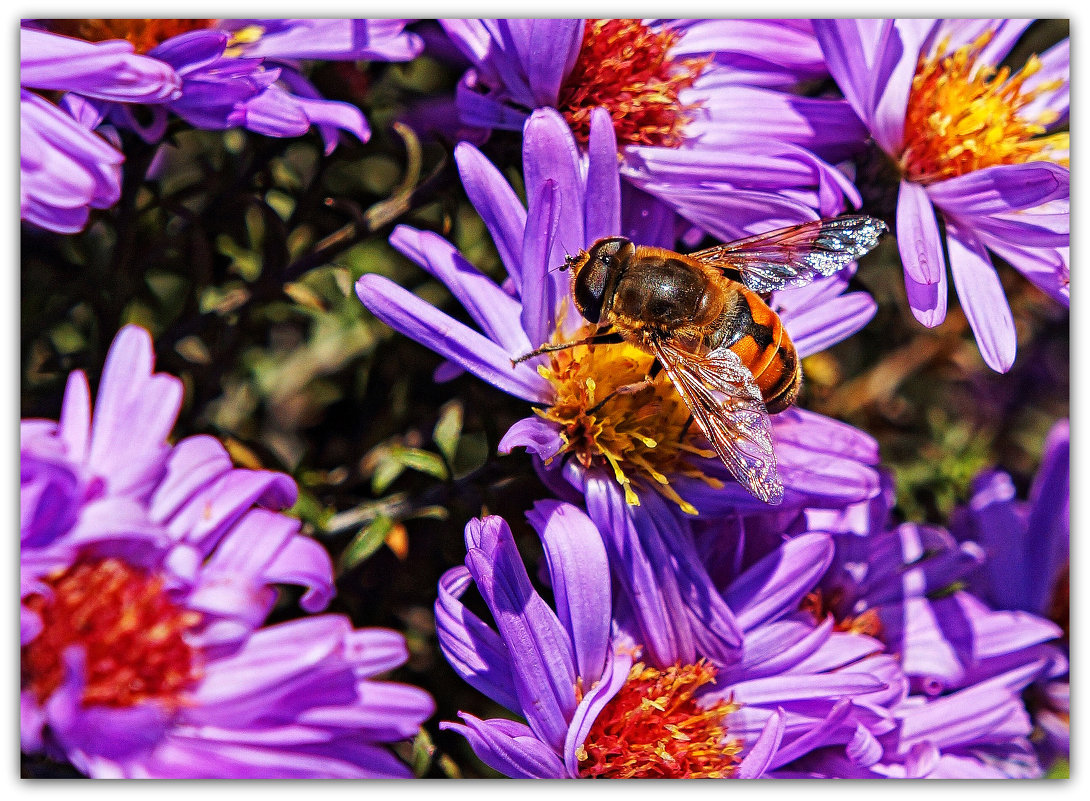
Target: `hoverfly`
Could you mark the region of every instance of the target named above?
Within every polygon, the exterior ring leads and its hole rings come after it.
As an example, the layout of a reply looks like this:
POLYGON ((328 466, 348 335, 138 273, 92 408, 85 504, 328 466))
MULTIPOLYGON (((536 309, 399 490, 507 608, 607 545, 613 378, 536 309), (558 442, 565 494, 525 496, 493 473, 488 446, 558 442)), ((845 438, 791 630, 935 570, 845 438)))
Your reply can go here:
POLYGON ((637 245, 622 236, 602 238, 576 256, 567 256, 562 269, 571 269, 571 295, 583 318, 599 327, 593 334, 578 341, 545 345, 515 360, 520 362, 540 354, 576 346, 627 342, 656 357, 646 378, 615 391, 632 392, 647 386, 663 368, 690 411, 698 427, 733 476, 757 499, 777 505, 784 497, 773 450, 769 415, 784 411, 797 397, 802 378, 800 360, 783 324, 767 302, 771 291, 804 285, 832 274, 875 247, 886 224, 863 214, 806 222, 685 255, 661 248, 637 245))

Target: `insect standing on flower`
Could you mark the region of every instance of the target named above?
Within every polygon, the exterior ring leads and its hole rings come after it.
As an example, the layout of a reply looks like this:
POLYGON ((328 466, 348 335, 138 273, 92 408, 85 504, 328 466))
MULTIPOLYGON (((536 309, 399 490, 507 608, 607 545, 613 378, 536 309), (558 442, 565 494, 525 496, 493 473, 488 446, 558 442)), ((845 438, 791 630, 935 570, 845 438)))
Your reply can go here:
POLYGON ((829 276, 875 247, 886 224, 868 216, 856 215, 815 221, 772 231, 686 255, 655 247, 637 245, 622 236, 599 239, 588 250, 566 258, 563 269, 571 269, 571 294, 582 317, 598 327, 591 335, 577 341, 545 345, 516 359, 517 363, 544 353, 582 345, 629 343, 656 357, 644 380, 623 386, 611 394, 636 392, 646 388, 664 368, 701 431, 734 477, 752 494, 768 504, 780 503, 784 490, 778 477, 768 415, 783 411, 796 399, 802 379, 799 358, 782 322, 766 302, 771 291, 805 285, 818 278, 829 276))

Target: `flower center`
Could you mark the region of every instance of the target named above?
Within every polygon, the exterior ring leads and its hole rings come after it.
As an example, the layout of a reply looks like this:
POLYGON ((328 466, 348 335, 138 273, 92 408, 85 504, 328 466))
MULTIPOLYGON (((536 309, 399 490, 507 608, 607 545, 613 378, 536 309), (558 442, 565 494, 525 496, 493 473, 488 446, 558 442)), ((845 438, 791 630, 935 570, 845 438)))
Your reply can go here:
POLYGON ((185 634, 201 622, 199 613, 177 607, 164 593, 162 580, 115 558, 80 562, 47 580, 50 594, 29 596, 24 604, 39 615, 44 625, 40 634, 21 650, 22 686, 32 690, 41 704, 61 685, 64 675, 63 652, 71 646, 80 646, 86 654, 86 684, 82 698, 84 704, 126 707, 151 698, 175 706, 182 702, 181 695, 201 677, 197 653, 186 641, 185 634))
MULTIPOLYGON (((552 383, 556 397, 552 406, 534 412, 559 426, 563 447, 553 458, 571 453, 585 469, 608 465, 623 488, 628 504, 640 505, 632 480, 648 483, 690 515, 698 514, 695 508, 681 498, 670 484, 669 475, 696 477, 719 489, 723 482, 706 475, 686 457, 715 457, 714 451, 698 447, 689 440, 696 435, 689 422, 690 412, 665 374, 660 374, 651 385, 635 392, 616 392, 619 388, 638 383, 646 377, 654 358, 633 345, 626 343, 568 348, 551 354, 551 365, 539 367, 540 374, 552 383)), ((591 329, 585 328, 577 336, 586 336, 591 329)))
POLYGON ((211 27, 215 20, 207 19, 54 19, 45 21, 52 32, 74 37, 93 42, 120 39, 126 40, 132 43, 137 53, 145 53, 151 50, 169 38, 195 30, 202 30, 211 27))
POLYGON ((589 138, 591 112, 596 107, 604 107, 611 115, 619 144, 648 145, 675 148, 681 145, 684 125, 691 119, 689 113, 695 106, 680 103, 679 93, 692 85, 709 60, 696 58, 676 60, 669 59, 668 51, 682 37, 680 32, 668 30, 653 31, 637 19, 586 20, 583 42, 575 65, 560 91, 558 105, 568 122, 577 140, 585 144, 589 138))
POLYGON ((909 179, 924 184, 955 177, 993 166, 1046 159, 1067 166, 1068 133, 1045 136, 1046 127, 1057 119, 1056 112, 1046 111, 1031 115, 1025 109, 1032 101, 1062 85, 1062 81, 1045 82, 1032 89, 1025 89, 1026 80, 1041 70, 1041 61, 1033 55, 1021 70, 1012 74, 1008 67, 997 68, 977 63, 983 49, 992 38, 992 32, 986 32, 971 44, 963 46, 948 54, 943 44, 931 58, 921 57, 912 85, 905 121, 905 143, 900 158, 901 169, 909 179))
POLYGON ((724 700, 703 707, 694 696, 698 689, 714 682, 716 672, 713 666, 702 660, 694 665, 675 665, 662 671, 639 663, 633 665, 626 683, 599 714, 578 753, 581 776, 587 778, 729 778, 740 762, 741 740, 728 738, 725 727, 726 715, 738 707, 724 700))
POLYGON ((831 614, 834 619, 834 631, 866 635, 880 640, 883 633, 881 621, 875 609, 867 609, 857 616, 839 615, 836 610, 841 606, 841 594, 837 589, 826 594, 820 587, 806 595, 800 603, 799 607, 801 611, 811 614, 816 623, 821 623, 831 614))

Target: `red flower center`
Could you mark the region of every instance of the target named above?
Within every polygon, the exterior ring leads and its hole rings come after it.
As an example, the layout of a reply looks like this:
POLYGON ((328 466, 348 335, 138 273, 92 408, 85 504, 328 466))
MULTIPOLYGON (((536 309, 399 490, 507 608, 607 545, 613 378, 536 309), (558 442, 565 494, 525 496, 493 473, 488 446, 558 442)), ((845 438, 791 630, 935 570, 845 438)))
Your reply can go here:
POLYGON ((86 654, 86 685, 82 698, 83 704, 126 707, 151 698, 176 706, 181 703, 181 695, 201 677, 197 652, 186 641, 185 634, 201 622, 199 613, 177 607, 164 593, 162 580, 115 558, 80 562, 45 581, 51 593, 27 597, 24 604, 40 616, 44 628, 33 641, 21 649, 22 687, 31 689, 42 703, 62 684, 64 669, 61 656, 69 646, 80 646, 86 654))
POLYGON ((841 593, 835 590, 827 594, 819 588, 804 597, 799 606, 800 610, 811 614, 817 623, 821 623, 831 614, 834 619, 834 630, 864 635, 880 639, 883 632, 881 621, 875 609, 868 609, 856 616, 840 615, 836 611, 840 605, 841 593))
POLYGON ((580 775, 586 778, 726 778, 733 775, 740 761, 741 741, 727 738, 725 716, 737 707, 723 700, 704 707, 693 697, 700 687, 714 683, 716 669, 703 660, 694 665, 677 665, 661 670, 638 663, 631 669, 627 682, 599 714, 579 751, 580 775))
POLYGON ((668 52, 683 34, 669 30, 653 31, 638 19, 586 20, 583 42, 576 63, 560 91, 558 105, 578 141, 585 144, 589 138, 591 112, 596 107, 604 107, 611 115, 619 144, 649 145, 675 148, 681 145, 684 125, 691 119, 689 113, 694 107, 680 103, 679 93, 692 85, 709 60, 700 58, 672 60, 668 52))
POLYGON ((123 39, 132 43, 137 53, 145 53, 151 50, 169 38, 195 30, 208 29, 216 20, 206 19, 54 19, 45 21, 51 31, 57 33, 94 42, 123 39))

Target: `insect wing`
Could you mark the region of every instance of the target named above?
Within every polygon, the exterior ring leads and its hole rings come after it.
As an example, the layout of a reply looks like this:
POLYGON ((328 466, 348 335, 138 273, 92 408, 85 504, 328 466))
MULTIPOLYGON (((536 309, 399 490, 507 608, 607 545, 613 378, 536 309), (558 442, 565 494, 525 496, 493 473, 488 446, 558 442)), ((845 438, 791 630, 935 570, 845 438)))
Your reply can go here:
POLYGON ((803 286, 818 278, 830 276, 875 247, 880 235, 888 229, 884 222, 865 215, 855 215, 814 221, 772 231, 693 253, 691 257, 721 269, 737 271, 748 288, 759 293, 766 293, 785 288, 803 286))
POLYGON ((778 504, 783 498, 783 487, 778 478, 771 436, 771 427, 761 394, 750 372, 732 350, 723 347, 704 355, 692 353, 668 341, 652 342, 652 349, 693 415, 696 422, 732 475, 754 496, 769 504, 778 504))

